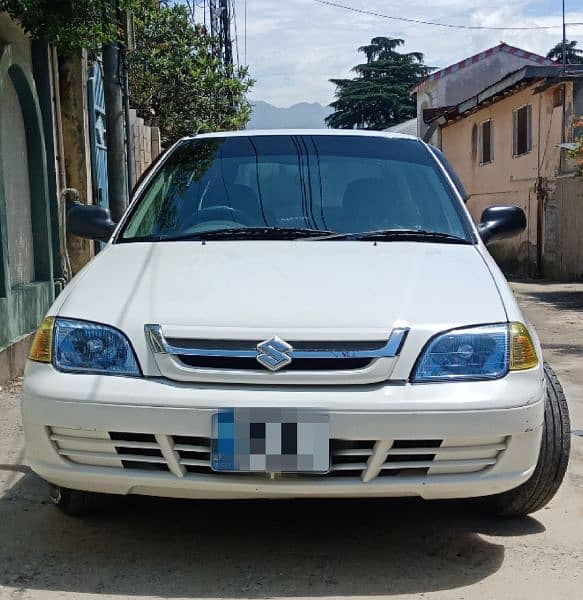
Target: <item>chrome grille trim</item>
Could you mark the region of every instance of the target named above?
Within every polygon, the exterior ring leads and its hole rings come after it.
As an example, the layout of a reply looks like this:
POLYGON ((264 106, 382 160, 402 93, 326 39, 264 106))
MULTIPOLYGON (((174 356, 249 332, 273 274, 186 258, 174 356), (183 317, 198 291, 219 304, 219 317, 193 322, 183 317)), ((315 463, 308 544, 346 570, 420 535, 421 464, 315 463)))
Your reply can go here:
MULTIPOLYGON (((323 348, 293 349, 289 354, 292 359, 298 358, 319 359, 326 358, 341 359, 394 357, 398 355, 409 329, 405 328, 395 328, 391 333, 385 344, 379 347, 379 341, 370 341, 371 347, 362 350, 349 348, 353 342, 318 342, 323 348)), ((227 347, 214 347, 218 342, 214 340, 212 344, 203 345, 208 340, 201 340, 202 347, 195 347, 192 341, 185 340, 183 345, 175 345, 178 340, 173 338, 171 343, 164 336, 160 325, 152 324, 145 324, 144 329, 152 351, 157 354, 165 354, 191 356, 201 356, 235 358, 255 358, 258 353, 257 349, 248 347, 249 342, 241 341, 241 348, 232 348, 233 340, 225 340, 227 347)), ((301 342, 297 345, 301 347, 301 342)))
POLYGON ((285 353, 290 359, 289 364, 273 372, 258 363, 257 358, 261 353, 255 341, 226 339, 194 339, 177 337, 176 328, 171 328, 173 335, 165 338, 162 325, 146 323, 144 330, 148 345, 161 375, 171 380, 188 382, 287 385, 364 385, 388 380, 408 334, 408 328, 395 328, 386 340, 380 339, 348 341, 292 341, 289 345, 291 349, 285 353))

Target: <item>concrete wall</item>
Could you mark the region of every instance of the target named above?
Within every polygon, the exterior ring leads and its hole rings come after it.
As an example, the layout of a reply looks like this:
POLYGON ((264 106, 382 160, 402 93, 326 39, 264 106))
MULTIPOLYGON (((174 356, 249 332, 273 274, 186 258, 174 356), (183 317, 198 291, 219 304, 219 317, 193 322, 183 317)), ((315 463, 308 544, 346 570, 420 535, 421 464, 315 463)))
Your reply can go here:
POLYGON ((555 188, 549 196, 545 206, 545 221, 544 270, 545 277, 556 280, 567 281, 583 281, 583 177, 575 177, 571 174, 562 176, 557 180, 555 188))
POLYGON ((162 150, 160 131, 158 127, 152 127, 145 124, 142 118, 137 117, 136 110, 132 109, 130 112, 130 123, 132 144, 133 164, 133 181, 129 182, 132 189, 141 176, 148 167, 158 156, 162 150))
MULTIPOLYGON (((538 176, 552 181, 559 170, 560 152, 556 146, 561 140, 562 118, 562 107, 553 107, 553 94, 555 86, 540 93, 533 93, 539 82, 480 109, 468 116, 443 127, 441 132, 443 150, 460 177, 469 195, 468 207, 476 222, 486 206, 516 204, 526 211, 528 222, 527 230, 519 236, 492 246, 492 252, 507 272, 522 274, 534 274, 536 266, 537 218, 537 194, 535 188, 538 176), (512 156, 513 110, 527 104, 532 105, 532 150, 527 154, 517 157, 512 156), (478 152, 472 152, 472 129, 488 119, 492 119, 494 157, 491 163, 480 165, 478 152)), ((568 100, 567 113, 571 112, 572 85, 568 84, 566 96, 568 100)))
POLYGON ((53 277, 52 206, 49 191, 44 126, 33 70, 30 41, 22 31, 6 14, 0 13, 0 148, 0 381, 16 375, 22 365, 27 345, 26 338, 33 332, 48 309, 54 297, 53 277))
POLYGON ((4 176, 4 193, 8 241, 8 249, 11 286, 33 282, 35 275, 30 193, 30 179, 24 119, 17 92, 9 77, 4 83, 4 90, 0 107, 0 129, 3 138, 10 142, 2 144, 2 161, 4 176))

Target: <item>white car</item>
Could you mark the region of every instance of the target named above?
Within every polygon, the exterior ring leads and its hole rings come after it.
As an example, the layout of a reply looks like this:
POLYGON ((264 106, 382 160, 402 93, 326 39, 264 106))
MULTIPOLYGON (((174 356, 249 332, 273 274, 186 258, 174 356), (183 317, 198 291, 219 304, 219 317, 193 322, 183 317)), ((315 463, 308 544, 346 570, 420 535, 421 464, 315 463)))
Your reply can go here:
POLYGON ((22 409, 28 461, 34 471, 51 484, 51 497, 65 512, 80 513, 102 494, 139 494, 197 499, 420 496, 427 499, 480 498, 480 505, 497 514, 525 514, 539 509, 551 499, 563 479, 569 454, 569 425, 566 401, 556 378, 543 362, 540 343, 484 244, 519 232, 526 226, 524 211, 514 206, 489 207, 476 228, 465 207, 463 188, 440 152, 416 138, 384 132, 308 131, 218 133, 185 138, 173 146, 137 187, 134 200, 119 224, 113 225, 105 208, 76 204, 69 211, 70 232, 109 242, 59 296, 35 336, 25 374, 22 409))

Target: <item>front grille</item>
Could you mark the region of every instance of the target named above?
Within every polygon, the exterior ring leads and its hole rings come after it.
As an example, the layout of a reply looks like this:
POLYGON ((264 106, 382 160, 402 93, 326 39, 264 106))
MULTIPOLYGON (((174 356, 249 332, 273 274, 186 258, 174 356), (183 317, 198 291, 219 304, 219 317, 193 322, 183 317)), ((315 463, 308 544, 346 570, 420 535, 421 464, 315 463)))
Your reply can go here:
POLYGON ((264 340, 207 339, 175 337, 165 337, 160 324, 144 324, 145 335, 161 375, 172 380, 190 382, 209 382, 282 385, 302 385, 306 384, 323 385, 332 384, 363 385, 388 380, 408 333, 407 328, 394 328, 386 339, 384 331, 372 340, 310 340, 280 339, 276 335, 264 340))
MULTIPOLYGON (((341 353, 343 352, 366 351, 375 351, 380 350, 387 344, 386 340, 372 341, 365 340, 355 341, 293 341, 288 341, 296 351, 324 351, 341 353)), ((166 338, 166 341, 172 346, 180 348, 195 348, 198 350, 239 350, 256 352, 257 346, 263 340, 245 340, 209 339, 166 338)))
MULTIPOLYGON (((195 349, 201 354, 194 354, 180 353, 176 355, 182 364, 194 368, 229 370, 254 371, 265 372, 265 368, 258 363, 255 357, 260 340, 223 340, 170 338, 166 341, 175 348, 188 349, 195 349), (252 356, 212 356, 212 351, 228 351, 250 353, 252 356), (211 354, 204 354, 205 350, 211 354)), ((333 356, 314 358, 310 357, 302 358, 296 358, 283 370, 298 372, 355 370, 366 368, 374 359, 370 357, 350 357, 345 355, 355 352, 375 352, 380 350, 386 345, 386 341, 290 341, 295 352, 325 352, 333 356)))
MULTIPOLYGON (((436 475, 473 473, 485 470, 496 464, 497 460, 508 444, 508 439, 504 437, 472 439, 461 438, 414 440, 352 440, 334 439, 330 440, 331 470, 326 474, 283 474, 278 477, 290 478, 297 477, 317 479, 322 478, 357 478, 366 481, 377 478, 394 477, 431 477, 436 475)), ((73 463, 90 466, 147 471, 162 471, 178 477, 209 475, 224 477, 241 476, 241 474, 214 473, 210 467, 211 438, 194 436, 119 432, 104 432, 74 429, 50 428, 49 435, 58 453, 65 459, 73 463)))
MULTIPOLYGON (((235 357, 223 357, 178 355, 178 359, 185 365, 196 368, 224 369, 225 370, 252 370, 265 372, 265 368, 260 365, 255 358, 235 357)), ((285 367, 285 371, 332 371, 361 369, 366 367, 372 362, 371 359, 353 358, 341 358, 303 359, 294 359, 293 362, 285 367)))

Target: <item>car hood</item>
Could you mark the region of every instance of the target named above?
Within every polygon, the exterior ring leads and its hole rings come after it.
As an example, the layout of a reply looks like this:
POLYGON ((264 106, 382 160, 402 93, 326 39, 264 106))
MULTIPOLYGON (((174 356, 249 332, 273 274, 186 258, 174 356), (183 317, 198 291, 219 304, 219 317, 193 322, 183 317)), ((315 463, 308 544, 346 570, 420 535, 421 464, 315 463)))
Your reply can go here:
POLYGON ((417 331, 418 345, 436 332, 458 326, 506 321, 506 313, 493 278, 476 246, 409 242, 315 241, 235 241, 132 243, 111 245, 101 252, 64 292, 53 308, 53 314, 114 325, 130 336, 139 354, 145 353, 143 326, 148 323, 160 324, 166 334, 173 337, 220 338, 259 340, 275 335, 292 340, 338 340, 386 339, 394 326, 407 327, 417 331))

